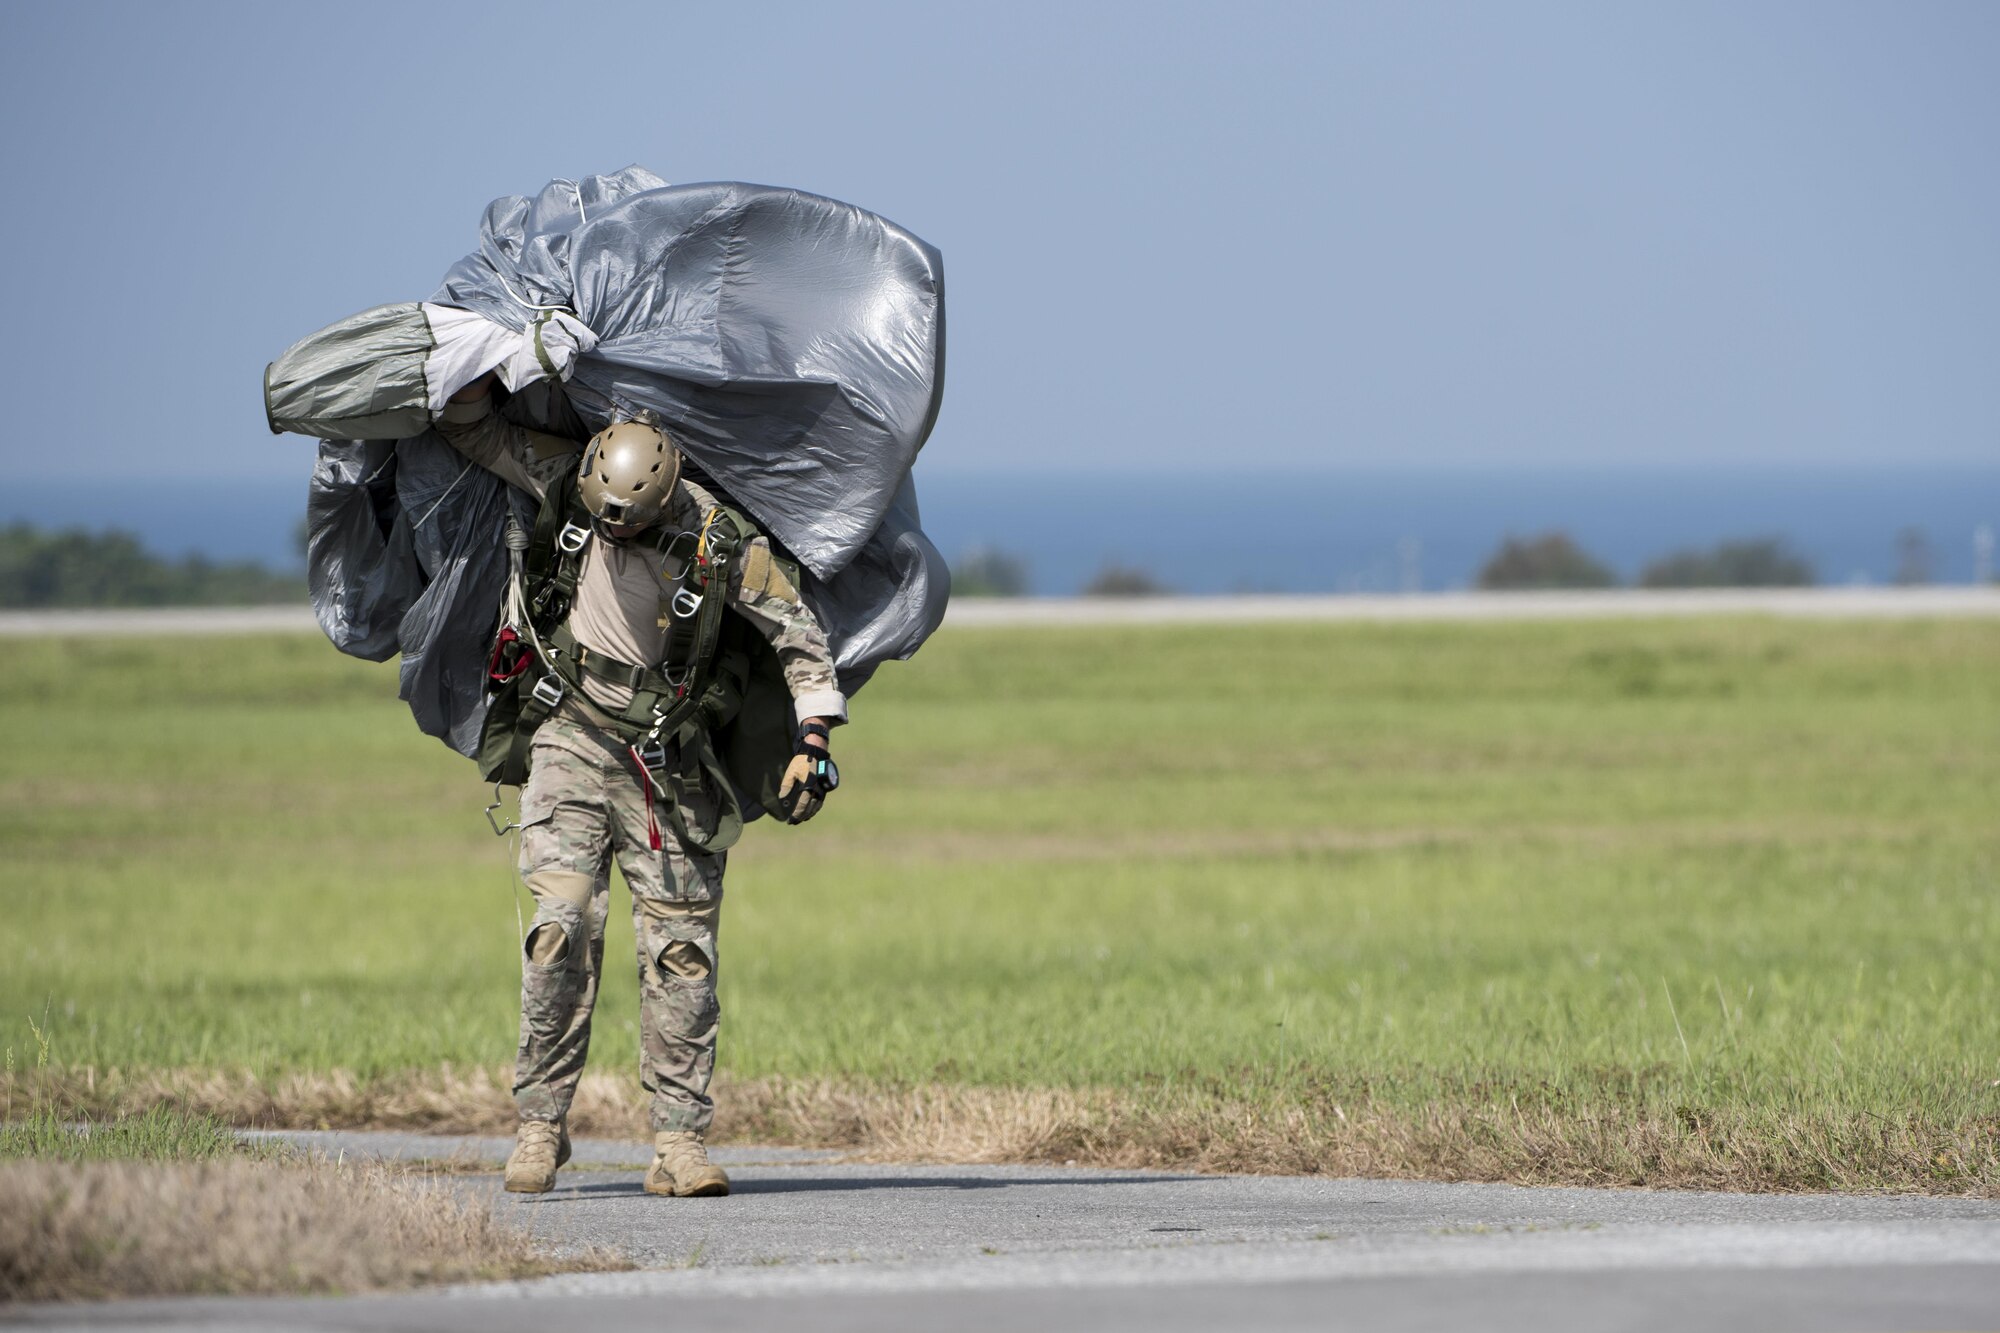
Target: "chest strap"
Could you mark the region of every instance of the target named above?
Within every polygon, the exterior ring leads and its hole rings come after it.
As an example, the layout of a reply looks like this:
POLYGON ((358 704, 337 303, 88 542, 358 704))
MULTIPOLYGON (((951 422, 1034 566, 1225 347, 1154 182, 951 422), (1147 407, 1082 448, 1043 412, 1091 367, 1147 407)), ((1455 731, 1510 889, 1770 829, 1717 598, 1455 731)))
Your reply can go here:
POLYGON ((588 648, 575 640, 564 625, 552 637, 553 644, 569 657, 585 675, 634 691, 649 687, 656 692, 664 692, 663 685, 671 689, 671 682, 665 673, 621 661, 610 655, 588 648))
POLYGON ((680 698, 692 682, 692 673, 671 679, 666 672, 626 662, 580 644, 565 623, 545 638, 550 667, 560 679, 565 692, 580 692, 586 679, 593 679, 634 693, 633 704, 613 715, 629 725, 650 723, 652 713, 662 699, 671 702, 680 698), (640 707, 643 698, 648 706, 640 707))

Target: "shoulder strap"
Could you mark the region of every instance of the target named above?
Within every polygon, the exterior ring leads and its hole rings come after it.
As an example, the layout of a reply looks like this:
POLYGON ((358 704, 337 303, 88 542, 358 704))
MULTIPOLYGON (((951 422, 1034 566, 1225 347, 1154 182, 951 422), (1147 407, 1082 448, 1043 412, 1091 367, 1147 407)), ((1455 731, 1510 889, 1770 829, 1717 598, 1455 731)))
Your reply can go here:
POLYGON ((589 516, 580 502, 576 473, 567 470, 546 488, 537 516, 525 563, 529 613, 539 632, 547 634, 566 617, 580 572, 581 562, 573 557, 581 551, 581 538, 589 534, 589 516))
POLYGON ((689 580, 669 604, 668 615, 678 623, 669 643, 672 653, 663 670, 611 660, 581 648, 562 622, 574 591, 577 560, 563 557, 560 529, 553 539, 553 555, 563 559, 531 594, 531 609, 547 653, 546 664, 565 690, 579 690, 585 672, 596 674, 632 690, 632 699, 621 711, 605 713, 628 742, 653 741, 672 736, 695 718, 714 674, 727 602, 730 566, 755 531, 740 514, 718 505, 704 517, 690 565, 689 580))

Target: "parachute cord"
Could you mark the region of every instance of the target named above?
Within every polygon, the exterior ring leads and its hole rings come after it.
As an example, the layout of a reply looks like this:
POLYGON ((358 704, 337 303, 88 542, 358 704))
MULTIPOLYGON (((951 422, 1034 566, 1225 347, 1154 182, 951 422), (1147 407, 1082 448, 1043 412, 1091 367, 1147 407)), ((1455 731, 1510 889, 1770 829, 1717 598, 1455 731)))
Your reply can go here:
POLYGON ((502 623, 520 630, 527 617, 523 589, 524 574, 523 557, 531 539, 510 506, 507 513, 504 543, 508 552, 509 572, 506 590, 503 600, 502 623))
POLYGON ((555 312, 572 313, 568 304, 539 304, 528 301, 515 292, 504 276, 497 267, 493 267, 494 275, 499 281, 509 296, 526 309, 539 312, 555 312))
POLYGON ((579 184, 572 180, 565 178, 554 178, 551 183, 565 185, 570 187, 575 198, 579 217, 579 226, 588 221, 579 184))
POLYGON ((525 555, 531 543, 531 536, 510 510, 508 514, 505 544, 509 554, 509 579, 502 610, 503 622, 511 625, 525 637, 537 659, 545 669, 552 670, 549 655, 530 614, 525 588, 525 555))
MULTIPOLYGON (((535 653, 540 656, 542 649, 526 610, 524 590, 524 554, 530 543, 529 536, 510 506, 507 513, 504 543, 509 557, 509 574, 502 610, 502 624, 525 630, 535 653)), ((521 894, 526 888, 520 869, 521 824, 517 816, 509 835, 510 876, 510 895, 517 918, 516 947, 525 947, 526 931, 521 906, 521 894)))
POLYGON ((510 897, 517 917, 516 949, 524 948, 526 939, 525 921, 521 908, 521 893, 527 889, 519 868, 520 859, 519 850, 521 832, 518 826, 509 834, 510 876, 510 897))
MULTIPOLYGON (((518 304, 529 310, 561 310, 566 314, 570 314, 570 308, 564 304, 554 304, 554 306, 539 306, 514 290, 514 285, 506 279, 506 274, 494 267, 494 276, 500 279, 500 286, 506 287, 506 293, 518 304)), ((487 268, 492 268, 489 263, 487 268)))
POLYGON ((456 488, 468 473, 472 470, 473 464, 468 460, 453 481, 424 514, 412 524, 413 531, 422 527, 456 488))

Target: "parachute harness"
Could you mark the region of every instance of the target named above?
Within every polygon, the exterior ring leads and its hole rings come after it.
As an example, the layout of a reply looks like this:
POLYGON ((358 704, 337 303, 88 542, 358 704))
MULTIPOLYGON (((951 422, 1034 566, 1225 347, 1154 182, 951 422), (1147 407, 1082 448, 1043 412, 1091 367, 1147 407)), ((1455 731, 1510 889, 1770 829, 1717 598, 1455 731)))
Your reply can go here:
MULTIPOLYGON (((531 536, 510 519, 507 537, 511 571, 488 667, 489 705, 479 755, 486 778, 500 786, 525 783, 535 729, 561 706, 572 701, 594 727, 621 741, 639 771, 647 804, 648 840, 655 851, 664 847, 657 801, 666 801, 675 829, 691 846, 721 851, 741 836, 741 808, 706 734, 730 715, 741 698, 717 672, 729 562, 757 532, 746 519, 724 505, 710 508, 697 529, 658 538, 663 574, 680 585, 662 610, 667 632, 663 659, 656 667, 625 663, 576 641, 567 623, 591 531, 575 520, 582 511, 573 477, 550 488, 531 536), (681 798, 713 787, 724 805, 714 831, 692 828, 681 798), (597 705, 583 689, 587 676, 631 694, 623 709, 597 705)), ((508 831, 492 815, 487 816, 496 834, 508 831)))

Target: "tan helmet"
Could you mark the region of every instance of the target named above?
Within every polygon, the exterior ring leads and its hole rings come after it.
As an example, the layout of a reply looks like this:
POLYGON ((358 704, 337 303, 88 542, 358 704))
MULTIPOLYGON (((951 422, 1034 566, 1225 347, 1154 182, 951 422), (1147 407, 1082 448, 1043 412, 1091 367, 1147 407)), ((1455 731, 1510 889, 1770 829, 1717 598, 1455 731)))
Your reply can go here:
POLYGON ((681 466, 680 452, 664 432, 642 421, 617 421, 591 438, 584 449, 579 475, 579 495, 586 509, 602 523, 637 527, 649 526, 661 516, 678 480, 681 466))

